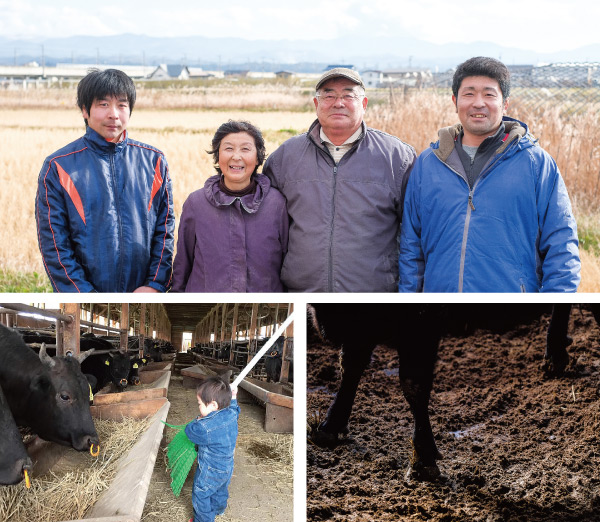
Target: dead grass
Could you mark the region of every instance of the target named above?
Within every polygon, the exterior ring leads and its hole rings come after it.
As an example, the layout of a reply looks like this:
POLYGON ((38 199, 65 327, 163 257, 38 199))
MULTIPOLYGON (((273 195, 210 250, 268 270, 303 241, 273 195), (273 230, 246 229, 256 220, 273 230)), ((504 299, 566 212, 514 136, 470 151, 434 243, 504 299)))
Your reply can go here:
MULTIPOLYGON (((297 85, 279 82, 268 82, 266 83, 250 83, 234 84, 220 83, 209 86, 192 86, 165 88, 156 88, 140 84, 136 86, 137 91, 136 108, 157 110, 192 109, 210 110, 215 109, 240 110, 284 110, 305 111, 311 109, 311 99, 306 94, 306 89, 297 85)), ((44 109, 76 108, 76 87, 69 87, 60 89, 30 89, 26 91, 20 90, 0 90, 0 109, 21 108, 44 109)))
POLYGON ((99 458, 93 459, 88 455, 79 454, 73 450, 68 450, 72 458, 80 467, 65 462, 65 457, 48 473, 39 477, 32 477, 31 489, 27 490, 22 484, 0 488, 0 520, 15 522, 55 522, 61 520, 77 520, 83 518, 86 512, 98 499, 103 491, 108 488, 117 471, 117 465, 119 458, 128 452, 149 425, 149 419, 141 421, 125 418, 123 422, 96 420, 95 424, 101 442, 99 458))
MULTIPOLYGON (((211 157, 206 153, 216 127, 229 119, 246 119, 259 126, 266 138, 267 152, 271 152, 290 136, 305 131, 314 119, 314 112, 304 110, 311 102, 311 93, 294 85, 272 84, 251 84, 238 86, 196 87, 185 89, 140 89, 130 125, 130 134, 134 139, 154 145, 164 152, 168 160, 174 195, 175 213, 177 224, 183 203, 190 193, 202 187, 206 179, 214 173, 211 157)), ((3 153, 0 157, 0 181, 4 189, 0 194, 0 207, 4 209, 0 233, 0 267, 15 273, 45 273, 37 245, 34 205, 38 174, 46 156, 81 135, 84 130, 80 114, 74 106, 75 93, 73 89, 39 90, 29 91, 0 91, 0 139, 3 144, 3 153), (14 240, 18 230, 19 241, 14 240)), ((600 124, 593 111, 567 120, 557 107, 548 106, 532 113, 513 99, 510 115, 526 121, 542 146, 555 158, 566 182, 578 222, 583 221, 597 223, 600 215, 596 203, 600 190, 600 124)), ((369 105, 366 118, 368 124, 397 136, 421 151, 437 138, 437 129, 457 122, 457 117, 449 95, 423 91, 405 94, 397 93, 392 101, 369 105)), ((586 227, 581 246, 597 255, 597 226, 586 227)), ((586 264, 591 268, 596 258, 586 255, 586 264)), ((585 289, 595 276, 591 274, 585 277, 585 289)))

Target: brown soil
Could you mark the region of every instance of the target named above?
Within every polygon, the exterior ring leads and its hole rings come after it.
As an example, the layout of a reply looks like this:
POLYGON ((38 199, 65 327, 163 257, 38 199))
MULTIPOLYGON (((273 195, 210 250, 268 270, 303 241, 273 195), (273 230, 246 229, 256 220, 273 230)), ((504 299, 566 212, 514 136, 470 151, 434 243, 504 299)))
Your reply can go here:
MULTIPOLYGON (((263 407, 252 403, 240 403, 241 410, 233 476, 230 485, 228 506, 224 514, 215 519, 220 522, 250 522, 263 521, 292 522, 293 493, 292 489, 293 475, 291 454, 292 435, 277 435, 266 433, 263 428, 265 411, 263 407)), ((165 436, 158 454, 142 518, 142 522, 187 522, 193 515, 191 495, 195 465, 190 472, 179 497, 175 497, 170 488, 170 477, 166 470, 166 444, 174 437, 175 431, 165 427, 165 436)), ((182 425, 194 419, 199 413, 194 389, 183 388, 181 376, 172 375, 167 396, 171 404, 166 422, 173 425, 182 425)))
MULTIPOLYGON (((465 339, 448 337, 442 340, 430 408, 432 424, 442 459, 439 463, 443 476, 438 483, 406 483, 403 477, 409 461, 412 418, 399 388, 397 352, 384 347, 378 347, 360 385, 350 424, 350 437, 334 450, 322 449, 308 442, 307 495, 308 521, 528 521, 600 521, 600 331, 590 313, 574 308, 569 329, 574 342, 568 350, 572 360, 563 377, 545 379, 540 369, 549 317, 502 335, 479 331, 465 339)), ((324 415, 339 384, 338 350, 309 335, 308 349, 307 404, 309 428, 324 415)))

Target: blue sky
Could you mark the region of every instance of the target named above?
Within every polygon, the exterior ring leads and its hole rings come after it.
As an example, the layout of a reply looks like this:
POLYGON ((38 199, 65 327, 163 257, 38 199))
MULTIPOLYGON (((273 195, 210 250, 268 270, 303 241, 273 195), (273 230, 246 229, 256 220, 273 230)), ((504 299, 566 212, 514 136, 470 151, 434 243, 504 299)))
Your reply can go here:
POLYGON ((166 37, 198 35, 210 37, 237 37, 249 39, 300 39, 331 38, 361 33, 375 36, 397 34, 410 36, 434 43, 488 41, 506 46, 543 52, 571 49, 599 42, 600 5, 586 0, 559 1, 555 0, 508 0, 492 2, 484 0, 462 0, 456 3, 445 0, 330 0, 288 0, 207 2, 203 0, 144 1, 140 0, 105 0, 101 2, 86 0, 0 0, 0 35, 13 38, 54 37, 78 35, 102 36, 129 33, 166 37))

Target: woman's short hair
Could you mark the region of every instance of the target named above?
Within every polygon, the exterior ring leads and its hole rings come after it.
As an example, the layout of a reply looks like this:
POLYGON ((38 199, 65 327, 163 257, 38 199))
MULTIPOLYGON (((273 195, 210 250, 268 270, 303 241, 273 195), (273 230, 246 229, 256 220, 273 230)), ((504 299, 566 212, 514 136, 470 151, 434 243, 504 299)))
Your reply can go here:
MULTIPOLYGON (((110 97, 117 97, 125 95, 128 100, 130 115, 134 107, 136 98, 136 91, 135 86, 131 78, 122 71, 115 69, 107 69, 103 70, 91 69, 88 73, 79 83, 77 89, 77 104, 80 110, 86 109, 89 115, 94 100, 110 97)), ((87 119, 84 118, 87 126, 87 119)))
POLYGON ((246 121, 238 121, 231 120, 222 124, 216 131, 211 143, 212 149, 206 152, 213 155, 214 162, 216 171, 221 174, 219 166, 219 149, 221 142, 226 135, 245 132, 252 136, 257 152, 257 165, 254 171, 255 174, 260 165, 262 165, 266 157, 266 151, 264 139, 259 128, 252 124, 246 121))
POLYGON ((212 401, 216 401, 219 410, 229 407, 232 397, 232 393, 229 384, 219 377, 209 377, 197 386, 196 393, 205 405, 209 405, 212 401))

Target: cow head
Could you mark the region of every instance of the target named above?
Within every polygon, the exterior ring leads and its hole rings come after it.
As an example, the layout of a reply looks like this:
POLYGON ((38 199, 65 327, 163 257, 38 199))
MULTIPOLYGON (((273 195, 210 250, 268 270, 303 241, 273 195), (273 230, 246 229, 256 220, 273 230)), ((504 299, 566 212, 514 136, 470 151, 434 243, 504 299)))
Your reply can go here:
POLYGON ((127 386, 129 373, 131 368, 131 363, 129 357, 126 353, 119 352, 115 353, 111 352, 105 363, 109 368, 110 379, 120 392, 127 386))
POLYGON ((39 355, 42 365, 34 369, 30 384, 27 416, 28 420, 27 424, 43 439, 65 445, 69 445, 78 450, 86 450, 93 444, 98 444, 98 437, 91 416, 89 405, 89 383, 81 371, 80 363, 89 353, 83 354, 77 357, 51 357, 47 355, 45 345, 42 345, 39 355))

